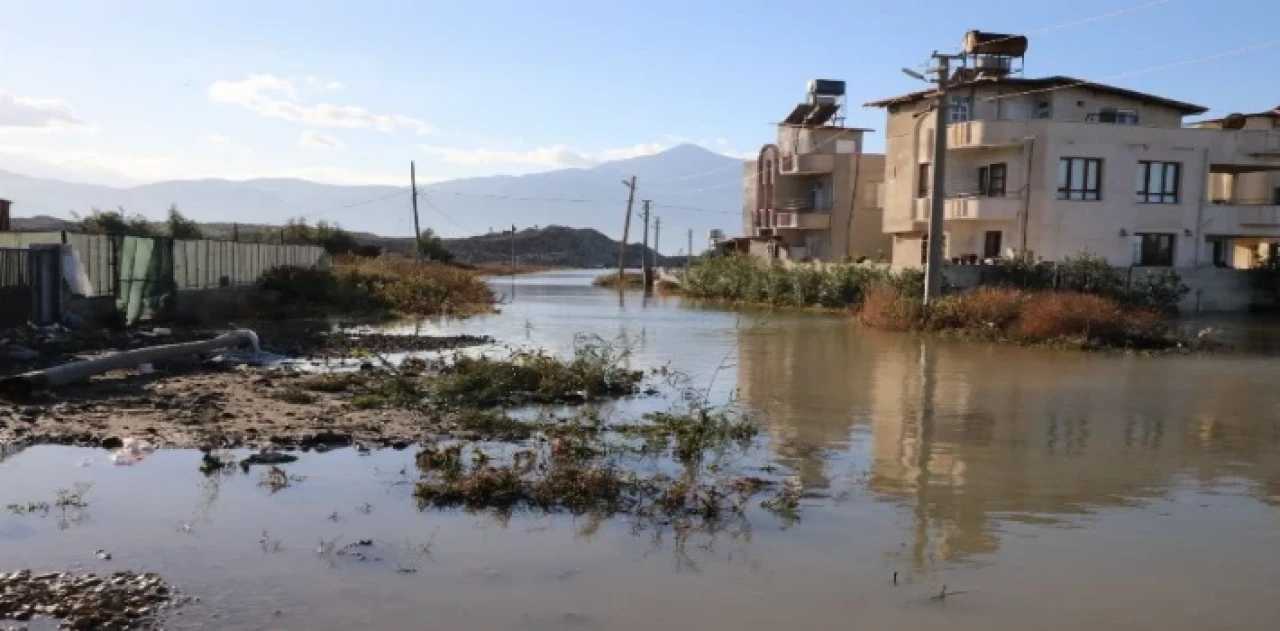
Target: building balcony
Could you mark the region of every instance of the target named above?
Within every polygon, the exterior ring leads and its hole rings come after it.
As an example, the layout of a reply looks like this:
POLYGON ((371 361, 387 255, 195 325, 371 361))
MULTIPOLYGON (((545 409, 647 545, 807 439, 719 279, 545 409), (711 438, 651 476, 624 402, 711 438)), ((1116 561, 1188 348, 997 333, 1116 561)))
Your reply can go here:
POLYGON ((1274 130, 1241 130, 1232 133, 1237 134, 1237 140, 1239 152, 1252 157, 1263 157, 1280 158, 1280 131, 1274 130))
POLYGON ((803 212, 781 211, 776 213, 774 228, 779 229, 810 230, 829 230, 831 223, 831 214, 821 212, 803 212))
POLYGON ((1204 209, 1204 233, 1212 235, 1241 236, 1280 236, 1280 204, 1266 203, 1260 200, 1254 202, 1250 200, 1215 200, 1204 209))
MULTIPOLYGON (((944 219, 948 221, 999 221, 1016 220, 1023 206, 1023 200, 1018 196, 959 196, 946 199, 944 207, 944 219)), ((928 223, 931 208, 931 198, 918 198, 914 200, 912 221, 928 223)))
POLYGON ((948 138, 948 149, 962 150, 971 149, 1012 147, 1022 145, 1027 137, 1036 135, 1038 129, 1044 127, 1045 121, 990 121, 981 120, 950 124, 947 128, 948 138))
POLYGON ((833 173, 835 157, 832 153, 803 153, 801 154, 790 154, 781 156, 779 167, 780 175, 801 175, 824 174, 833 173))

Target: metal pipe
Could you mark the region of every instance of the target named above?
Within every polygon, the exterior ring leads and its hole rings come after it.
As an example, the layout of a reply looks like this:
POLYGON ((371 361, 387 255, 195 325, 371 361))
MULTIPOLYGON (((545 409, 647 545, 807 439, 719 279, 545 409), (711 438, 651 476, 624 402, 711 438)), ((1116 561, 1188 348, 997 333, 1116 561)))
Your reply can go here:
POLYGON ((134 367, 144 363, 154 362, 185 355, 197 354, 230 347, 251 346, 255 353, 260 352, 258 337, 252 330, 241 329, 222 334, 212 340, 170 344, 120 352, 103 357, 75 362, 9 377, 0 381, 0 391, 21 394, 54 387, 83 380, 95 375, 118 369, 134 367))

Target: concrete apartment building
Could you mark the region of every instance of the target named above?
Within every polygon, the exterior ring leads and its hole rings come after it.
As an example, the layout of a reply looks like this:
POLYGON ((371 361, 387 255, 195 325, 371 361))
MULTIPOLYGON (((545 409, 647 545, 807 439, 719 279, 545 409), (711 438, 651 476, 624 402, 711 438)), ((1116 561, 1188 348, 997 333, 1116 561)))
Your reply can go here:
MULTIPOLYGON (((1118 266, 1246 268, 1280 252, 1280 187, 1280 130, 1275 113, 1231 117, 1184 126, 1184 117, 1207 112, 1202 106, 1107 85, 1058 76, 1034 79, 1014 76, 1027 47, 1026 37, 970 32, 965 39, 965 65, 953 74, 949 87, 944 256, 954 264, 980 262, 1025 250, 1052 261, 1087 250, 1118 266)), ((936 94, 931 88, 866 104, 888 110, 883 230, 892 236, 892 264, 897 268, 922 266, 927 242, 936 94)))
POLYGON ((884 156, 867 154, 862 152, 865 129, 844 127, 841 114, 845 89, 842 81, 811 80, 806 101, 797 105, 778 127, 776 144, 763 145, 757 160, 747 162, 744 172, 743 238, 739 247, 761 257, 786 260, 831 262, 863 258, 889 260, 891 240, 882 230, 880 187, 885 174, 884 156))

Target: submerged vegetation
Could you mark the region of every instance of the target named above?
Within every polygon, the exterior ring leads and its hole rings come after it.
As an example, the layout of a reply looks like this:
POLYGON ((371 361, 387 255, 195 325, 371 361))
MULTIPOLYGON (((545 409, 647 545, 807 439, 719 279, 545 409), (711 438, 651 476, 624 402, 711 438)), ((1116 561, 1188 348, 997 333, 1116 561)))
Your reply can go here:
POLYGON ((628 354, 597 338, 579 337, 575 342, 572 359, 562 360, 541 351, 517 351, 508 357, 500 359, 485 357, 459 357, 431 381, 432 390, 441 401, 454 405, 468 407, 487 407, 533 403, 559 403, 583 401, 602 396, 623 396, 637 393, 643 374, 638 371, 629 370, 621 365, 628 354))
POLYGON ((600 275, 593 279, 592 285, 597 287, 614 288, 622 287, 628 289, 644 289, 644 275, 636 272, 624 273, 621 277, 616 273, 608 273, 600 275))

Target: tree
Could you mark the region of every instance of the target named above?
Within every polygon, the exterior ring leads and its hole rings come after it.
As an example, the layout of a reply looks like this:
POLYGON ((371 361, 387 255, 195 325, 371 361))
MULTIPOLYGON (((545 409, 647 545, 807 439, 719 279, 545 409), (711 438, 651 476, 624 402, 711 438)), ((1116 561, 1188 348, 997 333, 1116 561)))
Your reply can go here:
POLYGON ((167 227, 169 236, 175 239, 203 239, 204 235, 200 225, 195 221, 187 218, 180 212, 175 203, 168 209, 167 227))
POLYGON ((114 211, 104 211, 94 207, 86 217, 73 212, 73 217, 77 220, 79 229, 86 233, 137 236, 153 236, 153 232, 145 217, 137 214, 128 215, 122 206, 114 211))
POLYGON ((435 261, 446 263, 452 263, 455 257, 453 253, 445 247, 444 243, 434 232, 431 228, 426 228, 421 233, 419 244, 419 251, 422 256, 435 261))

